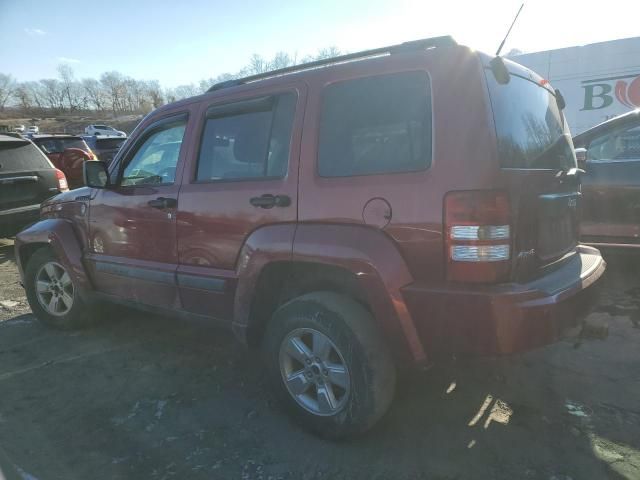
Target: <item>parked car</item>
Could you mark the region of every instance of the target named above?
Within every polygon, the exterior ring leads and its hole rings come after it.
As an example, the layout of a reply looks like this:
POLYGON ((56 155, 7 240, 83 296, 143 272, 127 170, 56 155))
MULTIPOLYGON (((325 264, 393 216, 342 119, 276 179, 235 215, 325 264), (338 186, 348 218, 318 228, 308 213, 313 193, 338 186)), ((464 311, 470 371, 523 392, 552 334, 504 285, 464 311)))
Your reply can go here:
POLYGON ((9 135, 0 134, 0 237, 12 236, 25 226, 39 220, 40 204, 49 197, 68 190, 66 179, 63 173, 54 167, 51 163, 33 143, 27 139, 9 135))
POLYGON ((104 161, 108 166, 126 140, 126 137, 108 136, 85 136, 84 139, 94 153, 97 155, 98 159, 104 161))
POLYGON ((28 134, 38 134, 39 132, 39 127, 37 126, 29 126, 26 132, 28 134))
POLYGON ((91 160, 96 160, 96 157, 83 138, 78 136, 65 134, 47 134, 45 135, 32 135, 32 140, 47 156, 52 162, 55 167, 63 171, 67 178, 70 188, 76 188, 84 185, 83 174, 83 162, 91 160))
POLYGON ((299 422, 324 436, 341 437, 368 430, 386 412, 394 397, 396 369, 452 356, 518 353, 556 340, 566 328, 579 320, 605 264, 598 250, 578 243, 579 176, 570 135, 554 90, 536 74, 514 63, 493 58, 457 44, 451 37, 439 37, 339 57, 214 85, 206 94, 163 106, 146 117, 109 168, 102 162, 85 162, 86 188, 59 195, 42 206, 43 221, 18 234, 14 248, 31 308, 44 324, 62 328, 80 327, 93 317, 91 298, 110 299, 138 307, 215 320, 231 328, 244 345, 263 350, 268 376, 279 398, 299 422))
POLYGON ((640 248, 640 108, 606 121, 574 137, 574 144, 581 161, 581 166, 586 172, 582 179, 583 204, 581 230, 581 237, 584 242, 607 248, 640 248))
POLYGON ((85 134, 90 136, 99 135, 117 136, 126 137, 126 133, 122 131, 117 130, 112 127, 105 125, 99 125, 88 125, 85 129, 85 134))
POLYGON ((25 131, 25 126, 23 125, 19 125, 14 128, 14 131, 20 133, 24 133, 25 131))

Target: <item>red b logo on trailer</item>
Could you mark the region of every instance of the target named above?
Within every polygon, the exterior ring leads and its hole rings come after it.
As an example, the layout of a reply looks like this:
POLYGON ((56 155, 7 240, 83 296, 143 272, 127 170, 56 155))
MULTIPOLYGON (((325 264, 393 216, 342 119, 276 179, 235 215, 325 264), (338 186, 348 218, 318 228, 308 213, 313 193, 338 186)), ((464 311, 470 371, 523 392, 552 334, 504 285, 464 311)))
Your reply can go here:
POLYGON ((637 77, 627 84, 626 80, 620 80, 616 83, 615 90, 616 98, 623 104, 631 108, 636 108, 640 107, 640 76, 637 77))

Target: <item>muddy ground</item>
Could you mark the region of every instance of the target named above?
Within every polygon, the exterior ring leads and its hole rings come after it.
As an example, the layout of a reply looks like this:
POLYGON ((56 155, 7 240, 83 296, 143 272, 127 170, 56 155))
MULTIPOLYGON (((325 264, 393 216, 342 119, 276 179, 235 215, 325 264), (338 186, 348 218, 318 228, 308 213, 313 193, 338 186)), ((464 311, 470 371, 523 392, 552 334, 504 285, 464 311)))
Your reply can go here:
POLYGON ((405 375, 391 411, 371 433, 359 439, 337 443, 320 440, 293 425, 271 398, 257 356, 245 354, 230 334, 207 325, 115 309, 111 320, 91 330, 70 333, 50 330, 40 325, 30 313, 18 281, 10 240, 0 240, 0 467, 6 478, 37 480, 166 479, 528 479, 563 480, 640 479, 640 264, 624 260, 610 262, 594 317, 609 323, 610 335, 606 341, 592 340, 577 347, 569 340, 517 357, 458 362, 405 375))

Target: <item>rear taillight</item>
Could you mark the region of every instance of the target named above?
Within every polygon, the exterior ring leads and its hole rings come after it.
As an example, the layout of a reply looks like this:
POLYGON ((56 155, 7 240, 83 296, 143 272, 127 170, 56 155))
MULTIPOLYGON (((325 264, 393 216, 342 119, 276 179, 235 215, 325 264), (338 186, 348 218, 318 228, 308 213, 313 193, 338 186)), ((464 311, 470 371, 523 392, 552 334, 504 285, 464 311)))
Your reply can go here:
POLYGON ((58 184, 58 188, 61 192, 65 192, 69 190, 67 180, 65 175, 61 170, 57 169, 55 171, 58 184))
POLYGON ((445 198, 444 213, 444 220, 446 231, 447 278, 452 281, 473 282, 497 282, 507 280, 509 273, 511 254, 512 234, 509 197, 507 193, 502 191, 461 191, 448 193, 445 198))

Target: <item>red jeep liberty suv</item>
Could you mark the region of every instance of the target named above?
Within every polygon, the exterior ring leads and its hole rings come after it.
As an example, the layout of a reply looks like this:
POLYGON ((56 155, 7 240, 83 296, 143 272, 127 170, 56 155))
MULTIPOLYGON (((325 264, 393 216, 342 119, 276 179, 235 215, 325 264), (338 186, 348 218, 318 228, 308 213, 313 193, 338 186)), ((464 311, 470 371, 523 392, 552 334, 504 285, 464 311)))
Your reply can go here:
POLYGON ((397 368, 408 363, 426 363, 450 354, 507 354, 542 346, 557 339, 564 327, 576 322, 588 288, 601 276, 606 266, 598 250, 578 244, 580 182, 571 137, 562 112, 562 98, 541 77, 513 62, 490 57, 454 43, 448 36, 352 54, 215 85, 207 93, 158 108, 143 120, 108 167, 101 162, 85 162, 86 187, 61 194, 41 205, 41 221, 18 234, 15 247, 30 306, 42 322, 60 328, 81 327, 98 314, 93 302, 102 298, 158 311, 215 320, 229 326, 244 344, 264 350, 266 366, 278 396, 298 420, 318 434, 338 438, 367 430, 385 413, 393 400, 397 368))

